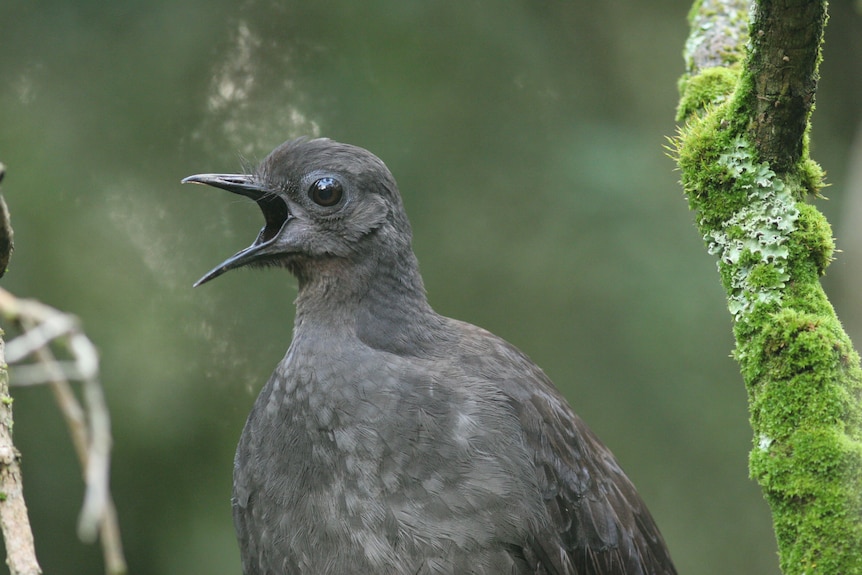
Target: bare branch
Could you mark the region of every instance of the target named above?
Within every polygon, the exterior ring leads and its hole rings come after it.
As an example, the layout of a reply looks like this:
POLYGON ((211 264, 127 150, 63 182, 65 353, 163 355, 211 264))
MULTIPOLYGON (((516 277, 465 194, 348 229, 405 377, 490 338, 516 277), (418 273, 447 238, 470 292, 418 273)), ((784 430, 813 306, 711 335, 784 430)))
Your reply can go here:
POLYGON ((827 17, 825 0, 784 0, 780 2, 772 0, 756 1, 752 17, 752 29, 751 46, 746 73, 751 77, 753 85, 746 104, 751 110, 752 116, 749 130, 761 160, 767 162, 777 174, 790 171, 803 155, 804 140, 819 78, 818 69, 822 40, 827 17))
POLYGON ((67 423, 83 470, 86 489, 78 526, 79 537, 86 542, 93 542, 100 534, 107 574, 120 575, 126 573, 127 568, 123 554, 116 513, 109 491, 109 474, 111 439, 109 414, 101 386, 98 381, 98 355, 94 345, 80 330, 78 319, 35 301, 18 299, 0 288, 0 313, 17 322, 23 328, 23 334, 8 343, 10 361, 19 361, 32 356, 38 363, 21 366, 22 378, 19 384, 26 385, 45 383, 50 386, 67 423), (58 362, 51 351, 50 343, 62 338, 72 356, 72 361, 58 362), (83 408, 69 385, 69 378, 83 381, 83 408))
MULTIPOLYGON (((11 575, 40 575, 42 572, 36 557, 33 538, 23 494, 21 473, 19 463, 19 454, 13 445, 11 429, 12 421, 12 402, 8 392, 8 374, 4 366, 0 371, 0 526, 6 546, 7 562, 11 575)), ((2 339, 0 339, 0 365, 5 365, 2 339)))

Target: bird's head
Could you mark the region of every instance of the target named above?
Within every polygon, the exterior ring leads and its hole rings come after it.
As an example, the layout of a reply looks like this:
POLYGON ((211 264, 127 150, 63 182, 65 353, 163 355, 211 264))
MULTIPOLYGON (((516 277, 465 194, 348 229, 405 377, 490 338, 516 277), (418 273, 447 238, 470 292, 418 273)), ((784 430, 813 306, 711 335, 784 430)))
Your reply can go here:
POLYGON ((333 261, 365 261, 395 256, 399 253, 410 252, 411 232, 394 179, 382 161, 364 149, 326 139, 303 139, 287 141, 274 150, 251 174, 200 174, 187 177, 182 182, 205 184, 245 196, 255 201, 263 213, 265 224, 252 244, 234 255, 202 277, 195 285, 200 285, 232 269, 248 265, 274 265, 287 267, 301 279, 333 261))

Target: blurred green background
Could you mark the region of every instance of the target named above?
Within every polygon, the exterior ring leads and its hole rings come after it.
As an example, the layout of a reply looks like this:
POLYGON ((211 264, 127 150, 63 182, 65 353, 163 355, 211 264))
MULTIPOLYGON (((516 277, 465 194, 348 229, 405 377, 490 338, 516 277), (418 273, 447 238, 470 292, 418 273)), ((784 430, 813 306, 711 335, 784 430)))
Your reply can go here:
MULTIPOLYGON (((289 345, 296 283, 285 271, 236 271, 196 290, 190 284, 217 263, 252 241, 262 221, 254 204, 219 191, 178 184, 192 173, 239 170, 287 138, 314 132, 369 148, 387 162, 401 186, 430 298, 437 311, 487 327, 522 348, 540 364, 616 454, 643 494, 665 534, 681 574, 778 573, 770 517, 756 485, 746 477, 750 434, 743 383, 731 358, 731 324, 712 258, 705 252, 663 146, 673 124, 689 2, 678 0, 589 2, 456 0, 431 2, 404 0, 285 2, 250 0, 77 2, 5 0, 0 6, 0 157, 8 172, 3 187, 16 231, 16 250, 3 287, 78 315, 102 354, 102 377, 112 412, 115 443, 112 484, 132 574, 240 573, 229 505, 233 449, 255 394, 289 345)), ((862 116, 862 19, 849 2, 833 2, 813 136, 813 154, 829 172, 829 202, 822 202, 843 250, 825 282, 842 317, 855 318, 861 306, 852 258, 862 250, 852 205, 861 162, 852 162, 854 134, 862 116)), ((69 439, 47 389, 15 389, 16 442, 23 454, 25 485, 40 560, 46 573, 91 574, 102 571, 99 546, 81 544, 74 535, 83 487, 69 439)))

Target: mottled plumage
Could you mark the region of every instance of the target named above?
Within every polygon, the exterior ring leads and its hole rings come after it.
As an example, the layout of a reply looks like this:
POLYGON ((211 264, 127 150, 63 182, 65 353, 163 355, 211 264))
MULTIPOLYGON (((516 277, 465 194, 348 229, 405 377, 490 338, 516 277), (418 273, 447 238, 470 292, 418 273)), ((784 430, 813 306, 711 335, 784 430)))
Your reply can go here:
POLYGON ((185 179, 249 196, 261 207, 266 223, 255 242, 203 277, 199 284, 242 264, 285 266, 300 280, 293 343, 256 400, 238 445, 234 470, 234 517, 245 575, 320 574, 631 574, 675 574, 662 536, 638 494, 610 452, 579 419, 542 371, 518 349, 483 329, 436 314, 428 304, 411 245, 411 230, 394 180, 382 161, 363 149, 323 139, 287 141, 269 155, 252 175, 203 174, 185 179))

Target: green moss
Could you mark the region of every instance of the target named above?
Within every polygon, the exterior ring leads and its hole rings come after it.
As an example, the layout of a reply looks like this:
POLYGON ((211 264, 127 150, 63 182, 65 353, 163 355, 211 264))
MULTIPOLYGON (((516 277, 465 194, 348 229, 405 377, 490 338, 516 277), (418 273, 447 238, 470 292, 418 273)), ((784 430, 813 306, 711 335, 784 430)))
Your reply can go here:
POLYGON ((750 473, 762 486, 772 509, 779 545, 782 550, 782 568, 788 573, 843 573, 855 559, 862 536, 861 524, 848 514, 862 512, 862 493, 857 487, 862 467, 862 445, 859 434, 862 412, 859 361, 840 325, 831 310, 817 282, 811 282, 804 293, 786 297, 784 308, 768 314, 753 314, 739 323, 737 351, 749 391, 752 425, 756 433, 755 446, 750 455, 750 473), (790 306, 804 298, 814 314, 790 306), (827 545, 811 545, 815 541, 832 541, 827 545), (833 543, 838 533, 839 546, 833 543))
POLYGON ((762 475, 761 479, 767 479, 773 493, 788 497, 805 498, 822 492, 835 494, 834 482, 842 476, 845 460, 852 455, 838 433, 831 430, 806 430, 796 432, 782 444, 774 443, 768 449, 755 449, 752 453, 752 472, 758 472, 762 475), (797 471, 802 464, 810 473, 800 477, 797 471))
POLYGON ((848 573, 847 568, 858 551, 859 533, 847 533, 848 522, 852 525, 854 517, 848 517, 848 509, 858 508, 859 494, 851 489, 853 475, 859 472, 862 461, 862 451, 857 444, 850 442, 837 430, 800 430, 779 448, 754 449, 751 458, 752 475, 767 487, 765 494, 774 513, 776 535, 781 548, 787 551, 781 555, 781 566, 785 573, 848 573), (813 541, 834 541, 831 545, 805 546, 793 545, 803 532, 813 541), (806 469, 806 474, 800 474, 799 469, 806 469))
POLYGON ((817 197, 821 197, 820 190, 824 187, 825 173, 821 166, 809 157, 808 158, 807 149, 797 167, 796 172, 800 177, 800 184, 807 194, 817 197))
POLYGON ((681 180, 691 208, 698 212, 698 224, 702 231, 712 228, 727 220, 737 211, 745 205, 747 194, 740 190, 733 188, 732 178, 726 166, 719 164, 719 159, 731 146, 736 137, 729 128, 729 102, 711 108, 703 117, 692 117, 675 140, 675 156, 682 174, 681 180))
POLYGON ((756 290, 762 290, 784 284, 784 274, 772 263, 761 262, 754 265, 748 272, 748 280, 751 286, 756 290))
POLYGON ((677 121, 683 120, 693 114, 706 108, 710 105, 720 104, 729 98, 735 88, 738 78, 738 72, 734 69, 722 67, 711 67, 694 76, 685 75, 680 78, 679 87, 681 96, 677 110, 677 121))
POLYGON ((687 18, 690 26, 694 25, 697 18, 702 15, 700 13, 703 0, 695 0, 693 3, 691 8, 688 13, 687 18))
POLYGON ((833 259, 835 245, 831 227, 825 217, 813 206, 806 204, 799 204, 800 215, 798 225, 799 229, 790 247, 793 253, 793 259, 801 264, 804 269, 817 276, 825 274, 826 268, 833 259))

